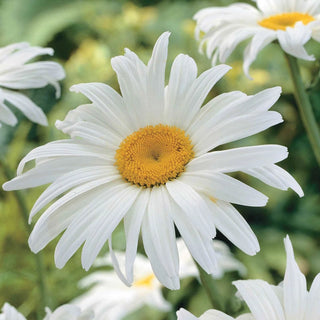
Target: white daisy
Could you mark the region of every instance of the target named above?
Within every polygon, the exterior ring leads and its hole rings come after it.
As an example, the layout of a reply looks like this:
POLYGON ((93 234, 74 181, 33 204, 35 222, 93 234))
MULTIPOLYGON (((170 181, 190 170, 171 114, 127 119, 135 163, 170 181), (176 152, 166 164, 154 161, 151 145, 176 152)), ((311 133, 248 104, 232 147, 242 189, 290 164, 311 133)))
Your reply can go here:
POLYGON ((0 320, 26 320, 26 318, 14 308, 14 307, 7 303, 6 302, 2 308, 2 313, 0 313, 0 320))
POLYGON ((8 104, 9 103, 21 111, 29 120, 42 125, 47 125, 47 120, 43 111, 32 101, 25 95, 16 90, 39 88, 43 87, 49 84, 53 85, 56 90, 56 97, 60 97, 60 87, 58 81, 63 79, 65 75, 63 68, 56 62, 51 62, 45 61, 26 63, 39 55, 53 55, 53 49, 49 48, 33 47, 24 42, 9 45, 0 49, 0 127, 2 122, 12 126, 16 125, 17 119, 13 112, 9 109, 8 104))
POLYGON ((93 311, 88 309, 87 311, 81 311, 81 309, 77 306, 70 304, 66 304, 59 307, 53 312, 48 308, 46 308, 46 315, 44 319, 45 320, 90 320, 95 319, 93 311))
POLYGON ((218 60, 224 63, 240 42, 248 38, 252 38, 244 53, 244 72, 249 77, 249 67, 262 49, 273 41, 278 40, 283 50, 289 54, 301 59, 308 60, 315 60, 314 56, 307 53, 303 46, 312 38, 320 43, 320 4, 319 0, 256 0, 257 8, 251 5, 243 3, 236 3, 226 7, 213 7, 200 10, 194 17, 197 23, 196 32, 198 38, 200 31, 204 33, 200 46, 200 49, 206 43, 206 52, 208 57, 212 57, 213 65, 218 60))
MULTIPOLYGON (((118 277, 114 271, 98 271, 91 274, 80 281, 80 287, 85 288, 92 287, 89 291, 75 299, 73 303, 79 306, 83 310, 94 310, 96 320, 118 320, 139 309, 145 305, 149 305, 157 309, 164 311, 170 311, 171 305, 162 297, 162 285, 156 278, 152 270, 149 260, 142 255, 137 254, 134 267, 134 281, 131 287, 126 286, 118 277)), ((228 247, 221 241, 214 240, 212 243, 217 255, 217 267, 214 276, 218 278, 222 277, 225 271, 234 271, 245 272, 245 267, 237 260, 232 255, 228 247)), ((179 272, 180 278, 192 277, 198 277, 198 270, 189 252, 182 239, 177 239, 177 245, 179 253, 180 268, 179 272)), ((110 265, 112 261, 109 255, 107 257, 96 259, 95 266, 101 267, 110 265)), ((125 255, 119 251, 117 254, 118 259, 122 265, 125 261, 125 255)))
MULTIPOLYGON (((287 257, 287 263, 284 281, 278 286, 273 286, 262 280, 247 280, 235 281, 234 284, 238 289, 240 294, 250 309, 251 313, 241 315, 235 319, 241 320, 320 320, 320 306, 319 302, 320 292, 320 273, 317 275, 312 284, 309 293, 307 290, 305 277, 301 272, 295 260, 292 245, 288 236, 285 238, 285 245, 287 257)), ((207 310, 199 319, 202 320, 233 320, 233 318, 217 310, 207 310)), ((187 311, 181 308, 177 313, 179 320, 193 320, 198 319, 187 311)))
MULTIPOLYGON (((266 183, 282 190, 292 188, 302 197, 303 192, 295 180, 285 170, 274 164, 288 157, 287 148, 277 145, 264 145, 209 152, 223 144, 255 134, 281 122, 282 118, 279 113, 267 110, 279 99, 281 89, 277 87, 265 90, 253 96, 248 96, 239 91, 219 95, 201 108, 207 95, 216 82, 229 70, 230 66, 220 65, 212 68, 197 77, 197 68, 193 59, 186 55, 178 55, 172 66, 168 87, 164 85, 169 33, 163 33, 155 45, 151 59, 146 66, 131 50, 126 50, 125 55, 112 58, 112 65, 118 76, 122 96, 108 86, 101 83, 78 84, 72 87, 72 91, 80 92, 86 95, 93 103, 80 106, 68 114, 65 120, 56 124, 59 129, 70 135, 71 139, 52 142, 33 150, 20 162, 17 172, 18 176, 3 186, 5 190, 22 189, 52 183, 36 202, 30 214, 30 219, 54 199, 61 197, 48 207, 37 222, 29 239, 29 244, 33 252, 38 252, 63 231, 55 252, 55 264, 61 269, 82 244, 82 265, 87 271, 108 239, 110 249, 112 232, 123 218, 126 236, 126 273, 127 283, 133 282, 133 267, 141 228, 144 248, 158 279, 169 289, 179 289, 179 263, 174 224, 179 231, 193 257, 207 273, 214 273, 217 267, 217 259, 212 243, 217 228, 246 254, 253 255, 260 249, 257 238, 244 219, 231 203, 250 206, 265 206, 268 198, 261 193, 227 174, 231 172, 242 171, 256 177, 266 183), (23 174, 25 164, 36 159, 36 166, 23 174)), ((114 258, 116 271, 118 266, 114 258)))
MULTIPOLYGON (((80 287, 85 288, 92 287, 89 291, 75 299, 72 303, 79 306, 81 309, 86 310, 90 309, 94 310, 96 320, 115 320, 120 319, 146 305, 150 306, 165 312, 170 310, 171 306, 162 295, 162 285, 156 278, 153 272, 150 264, 147 258, 137 253, 134 268, 134 281, 131 287, 126 286, 119 278, 114 270, 108 271, 97 271, 91 274, 80 281, 80 287)), ((105 266, 110 264, 110 259, 100 258, 95 265, 100 266, 105 266)), ((125 260, 125 255, 119 252, 116 254, 121 262, 125 260)))

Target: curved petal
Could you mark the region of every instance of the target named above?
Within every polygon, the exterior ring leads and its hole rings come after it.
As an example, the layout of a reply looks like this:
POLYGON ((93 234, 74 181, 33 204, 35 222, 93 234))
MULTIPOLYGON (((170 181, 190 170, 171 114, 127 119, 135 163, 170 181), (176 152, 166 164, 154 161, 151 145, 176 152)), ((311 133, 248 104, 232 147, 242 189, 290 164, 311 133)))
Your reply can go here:
POLYGON ((281 320, 292 319, 285 317, 282 305, 277 296, 274 292, 271 287, 267 282, 260 280, 241 280, 233 282, 233 283, 239 291, 240 294, 245 301, 253 315, 255 319, 264 320, 281 320))
POLYGON ((218 200, 213 201, 207 198, 207 204, 210 208, 212 212, 217 229, 223 233, 232 243, 238 247, 244 252, 249 255, 255 255, 260 249, 258 241, 255 235, 249 225, 246 221, 236 209, 229 203, 218 200))
POLYGON ((7 101, 11 103, 18 109, 30 120, 34 122, 45 126, 48 125, 47 119, 45 114, 39 106, 38 106, 26 96, 23 94, 16 92, 8 90, 2 89, 4 97, 7 101))
POLYGON ((179 261, 175 235, 175 231, 173 221, 169 213, 172 209, 170 205, 169 196, 166 191, 164 186, 157 187, 153 187, 150 196, 146 215, 143 220, 142 229, 143 240, 146 252, 150 259, 151 264, 161 283, 163 279, 169 278, 173 284, 169 285, 171 289, 179 289, 179 261), (146 244, 147 241, 152 241, 151 245, 146 244), (152 258, 156 255, 157 259, 152 258))
POLYGON ((284 240, 287 257, 287 263, 285 275, 283 284, 284 296, 284 308, 286 316, 286 319, 295 320, 303 320, 306 308, 307 302, 307 294, 306 281, 305 277, 301 272, 295 260, 292 245, 288 235, 284 240))
POLYGON ((304 46, 310 39, 312 35, 312 30, 301 22, 297 22, 294 28, 287 27, 286 31, 278 30, 277 34, 280 45, 285 52, 298 58, 310 61, 316 60, 315 59, 314 55, 309 55, 305 50, 304 46))

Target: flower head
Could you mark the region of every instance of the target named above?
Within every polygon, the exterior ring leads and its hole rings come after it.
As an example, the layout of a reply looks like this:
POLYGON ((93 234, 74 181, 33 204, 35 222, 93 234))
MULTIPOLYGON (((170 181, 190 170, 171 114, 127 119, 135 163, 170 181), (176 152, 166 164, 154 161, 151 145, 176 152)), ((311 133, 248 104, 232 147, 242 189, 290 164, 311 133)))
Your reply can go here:
POLYGON ((32 59, 40 55, 53 54, 53 49, 49 48, 33 47, 28 44, 23 42, 9 45, 0 49, 0 127, 2 122, 7 124, 13 126, 17 123, 17 119, 13 112, 9 109, 8 104, 12 105, 21 111, 29 120, 42 125, 47 125, 47 119, 40 107, 39 107, 25 95, 16 90, 40 88, 50 84, 54 86, 56 90, 56 97, 60 97, 60 87, 58 81, 63 79, 65 75, 63 68, 56 62, 52 62, 44 61, 27 63, 32 59))
MULTIPOLYGON (((248 306, 251 312, 250 314, 244 314, 236 319, 243 320, 316 320, 320 319, 320 306, 319 302, 320 290, 320 273, 317 275, 312 284, 309 293, 307 290, 305 277, 301 272, 295 260, 292 245, 288 235, 284 241, 287 257, 287 263, 284 281, 278 286, 273 286, 262 280, 245 280, 235 281, 234 284, 238 289, 240 294, 248 306)), ((198 319, 203 320, 232 320, 233 318, 217 310, 208 310, 198 319)), ((197 318, 184 309, 177 311, 178 320, 195 320, 197 318)))
POLYGON ((183 54, 177 56, 172 67, 168 84, 165 88, 165 71, 169 33, 163 33, 155 45, 151 59, 146 66, 131 50, 126 50, 126 55, 113 58, 112 65, 117 74, 122 96, 108 86, 101 83, 78 84, 72 87, 73 91, 81 92, 91 100, 91 104, 82 105, 68 114, 64 121, 57 121, 57 128, 70 135, 70 139, 52 142, 33 150, 20 162, 17 172, 18 176, 3 186, 5 190, 21 189, 51 183, 35 203, 30 215, 30 219, 48 204, 55 200, 45 211, 37 222, 29 239, 29 244, 33 252, 38 252, 65 229, 55 251, 55 264, 61 269, 84 242, 82 253, 82 265, 87 271, 108 239, 115 267, 119 271, 118 264, 112 252, 111 238, 114 230, 123 219, 126 237, 126 252, 125 277, 120 276, 128 284, 133 282, 133 266, 136 255, 140 228, 145 251, 150 260, 154 273, 161 283, 172 289, 179 289, 179 261, 175 230, 176 225, 192 256, 209 273, 214 273, 217 267, 217 259, 212 242, 217 228, 238 247, 249 255, 254 255, 259 249, 257 238, 244 219, 231 203, 250 206, 264 206, 268 200, 266 196, 227 174, 233 172, 242 171, 257 178, 270 185, 283 190, 292 188, 302 197, 303 192, 295 180, 284 170, 275 164, 288 156, 287 148, 277 145, 264 145, 238 148, 222 151, 210 151, 226 143, 258 133, 282 121, 281 114, 268 110, 278 99, 282 90, 278 87, 265 90, 253 96, 248 96, 241 92, 231 92, 217 96, 201 108, 208 93, 215 84, 231 67, 224 65, 215 66, 197 77, 197 68, 193 59, 183 54), (36 166, 23 174, 25 163, 35 159, 36 166))
POLYGON ((280 1, 276 0, 256 0, 257 8, 249 4, 239 3, 233 4, 227 7, 217 7, 207 8, 199 11, 194 17, 197 23, 196 33, 198 37, 200 32, 204 33, 200 46, 201 48, 205 43, 207 56, 212 58, 213 65, 217 60, 225 62, 238 44, 248 38, 253 38, 244 51, 244 72, 249 77, 249 67, 256 58, 258 53, 265 47, 273 41, 278 40, 283 50, 289 54, 301 59, 308 60, 314 60, 314 56, 307 53, 303 46, 312 38, 320 43, 320 4, 318 0, 284 0, 280 1))

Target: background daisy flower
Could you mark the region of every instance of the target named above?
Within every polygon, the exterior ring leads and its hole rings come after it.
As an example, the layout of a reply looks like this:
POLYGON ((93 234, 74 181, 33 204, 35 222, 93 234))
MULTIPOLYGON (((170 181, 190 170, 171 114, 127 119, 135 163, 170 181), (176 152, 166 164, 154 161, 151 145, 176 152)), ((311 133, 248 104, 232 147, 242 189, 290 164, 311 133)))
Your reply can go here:
MULTIPOLYGON (((83 310, 94 310, 95 320, 102 320, 106 319, 113 320, 118 320, 146 305, 148 305, 162 311, 169 311, 172 306, 169 302, 165 300, 162 294, 162 284, 158 281, 153 272, 149 261, 144 255, 137 254, 134 267, 134 281, 131 287, 126 286, 118 277, 114 271, 97 271, 82 279, 79 284, 81 288, 86 288, 91 287, 89 291, 76 298, 72 303, 79 306, 83 310)), ((220 279, 226 271, 237 271, 244 275, 246 271, 245 267, 238 260, 234 258, 229 249, 223 242, 215 240, 211 242, 217 254, 217 268, 213 276, 220 279)), ((199 273, 196 265, 182 239, 178 238, 177 243, 180 265, 179 274, 181 279, 188 277, 198 277, 199 273)), ((94 265, 98 267, 108 266, 112 263, 110 255, 106 257, 97 259, 94 265)), ((117 257, 121 265, 125 263, 125 255, 121 252, 117 252, 117 257)))
POLYGON ((312 38, 320 43, 320 4, 318 0, 256 0, 257 8, 249 4, 241 3, 236 3, 226 7, 213 7, 200 10, 194 17, 197 23, 196 32, 197 38, 202 31, 204 34, 200 45, 201 49, 206 43, 206 52, 208 57, 212 57, 212 63, 215 64, 217 60, 225 62, 239 43, 251 37, 251 41, 244 51, 244 72, 250 79, 249 72, 249 67, 262 49, 273 41, 278 40, 283 50, 289 54, 298 58, 306 60, 315 60, 314 56, 307 53, 303 46, 312 38))
POLYGON ((0 49, 0 127, 2 122, 12 126, 17 124, 17 119, 13 112, 9 109, 9 105, 12 105, 21 111, 29 120, 42 125, 47 125, 47 119, 42 109, 38 106, 24 94, 16 90, 39 88, 44 87, 49 84, 55 87, 56 91, 56 97, 60 97, 60 87, 58 81, 63 79, 65 75, 63 68, 56 62, 43 61, 28 63, 31 59, 41 55, 53 55, 53 49, 49 48, 33 47, 27 43, 23 42, 9 45, 0 49))
MULTIPOLYGON (((284 241, 287 257, 287 263, 284 281, 278 286, 271 285, 263 280, 245 280, 235 281, 234 284, 239 291, 239 293, 250 309, 251 313, 245 314, 235 318, 241 320, 290 320, 294 319, 299 320, 318 320, 320 317, 320 307, 319 303, 320 289, 320 272, 316 277, 313 282, 309 291, 307 291, 305 277, 301 272, 295 260, 292 245, 288 235, 284 241)), ((204 320, 232 320, 233 318, 217 310, 207 310, 199 319, 204 320)), ((181 309, 177 312, 178 320, 193 320, 198 319, 190 313, 183 309, 181 309)))
POLYGON ((149 64, 145 65, 134 53, 127 49, 125 55, 113 58, 111 62, 117 74, 122 96, 110 87, 101 83, 76 84, 71 89, 87 96, 93 103, 80 106, 68 114, 65 120, 56 122, 57 128, 70 135, 70 139, 55 141, 34 149, 20 162, 17 172, 18 176, 3 185, 4 190, 23 189, 51 183, 36 202, 30 214, 30 219, 48 204, 55 200, 45 211, 37 222, 29 238, 29 244, 32 251, 37 252, 44 248, 49 242, 65 230, 56 247, 55 260, 57 267, 62 268, 83 243, 82 264, 87 271, 108 239, 115 269, 123 280, 129 284, 133 282, 133 266, 136 255, 139 235, 141 229, 144 248, 156 276, 162 284, 171 289, 179 289, 179 261, 175 230, 176 226, 193 257, 208 274, 214 273, 217 267, 217 259, 212 243, 218 229, 239 248, 249 255, 255 255, 259 250, 258 240, 245 220, 231 203, 257 207, 266 205, 268 198, 260 192, 232 177, 226 173, 241 171, 253 176, 274 187, 284 190, 291 188, 301 196, 303 192, 295 180, 284 170, 275 164, 288 157, 287 148, 279 145, 263 145, 237 148, 223 151, 210 151, 225 143, 243 138, 262 131, 283 121, 281 115, 268 109, 279 99, 281 90, 278 86, 249 97, 241 92, 231 92, 217 96, 202 107, 206 96, 214 85, 231 67, 224 65, 216 66, 197 76, 197 65, 188 55, 179 54, 172 65, 168 87, 164 83, 169 33, 162 34, 156 43, 149 64), (126 252, 125 277, 121 275, 111 244, 112 233, 123 219, 126 237, 126 252), (23 174, 25 164, 36 159, 36 166, 23 174))

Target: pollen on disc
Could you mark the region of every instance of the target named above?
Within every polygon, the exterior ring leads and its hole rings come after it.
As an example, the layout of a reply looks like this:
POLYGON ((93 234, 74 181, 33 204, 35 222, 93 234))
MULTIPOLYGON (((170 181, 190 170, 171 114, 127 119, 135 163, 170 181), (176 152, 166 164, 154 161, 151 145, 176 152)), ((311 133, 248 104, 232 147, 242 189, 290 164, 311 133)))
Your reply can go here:
POLYGON ((306 25, 311 22, 315 20, 315 18, 309 14, 296 12, 289 12, 291 13, 286 13, 274 15, 259 21, 259 24, 263 27, 274 30, 286 30, 287 27, 294 27, 297 22, 301 22, 306 25))
POLYGON ((123 178, 127 181, 140 186, 151 187, 163 184, 178 177, 185 169, 186 164, 194 157, 193 147, 189 138, 184 131, 174 126, 170 126, 160 124, 155 126, 147 126, 138 130, 127 137, 123 140, 116 152, 116 165, 123 178))

